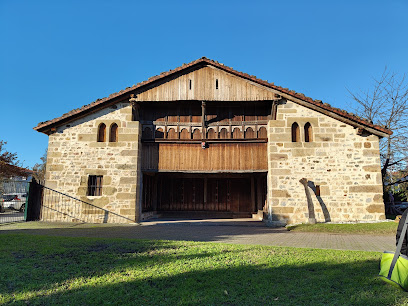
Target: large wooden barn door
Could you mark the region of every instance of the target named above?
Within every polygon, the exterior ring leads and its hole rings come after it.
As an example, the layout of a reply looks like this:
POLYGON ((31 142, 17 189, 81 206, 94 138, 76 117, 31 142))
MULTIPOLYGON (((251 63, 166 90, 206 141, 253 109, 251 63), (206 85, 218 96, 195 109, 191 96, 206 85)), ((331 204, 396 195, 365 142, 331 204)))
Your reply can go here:
POLYGON ((244 177, 218 177, 201 175, 201 177, 184 177, 179 175, 169 174, 160 174, 154 177, 145 176, 143 184, 143 210, 172 211, 196 211, 229 212, 255 212, 258 208, 259 204, 256 199, 261 199, 265 196, 255 194, 261 189, 252 183, 260 180, 248 175, 244 177))

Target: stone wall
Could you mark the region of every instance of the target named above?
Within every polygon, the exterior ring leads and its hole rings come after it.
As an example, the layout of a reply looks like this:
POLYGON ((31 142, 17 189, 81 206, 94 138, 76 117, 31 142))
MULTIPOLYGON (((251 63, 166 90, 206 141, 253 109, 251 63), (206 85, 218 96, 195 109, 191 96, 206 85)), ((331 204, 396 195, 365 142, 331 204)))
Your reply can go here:
MULTIPOLYGON (((60 127, 53 134, 49 135, 49 142, 47 159, 46 186, 94 205, 123 216, 120 222, 130 222, 139 220, 140 204, 140 198, 139 189, 141 177, 138 160, 140 144, 139 122, 132 121, 132 108, 130 104, 125 102, 109 107, 60 127), (102 196, 87 196, 88 175, 103 175, 102 196), (114 122, 118 125, 118 142, 109 142, 109 128, 114 122), (106 142, 97 142, 97 131, 100 123, 104 123, 106 127, 106 142)), ((48 212, 43 214, 43 218, 49 220, 61 220, 61 214, 48 212)), ((86 213, 87 204, 83 204, 82 212, 86 213)), ((100 217, 95 215, 95 222, 101 222, 100 217)), ((71 221, 68 215, 64 221, 71 221)), ((52 202, 51 197, 44 201, 52 202)))
POLYGON ((357 129, 332 118, 289 101, 284 104, 278 106, 277 120, 268 121, 268 205, 271 205, 274 220, 282 220, 290 224, 307 222, 309 216, 306 196, 304 186, 298 181, 302 178, 307 178, 311 187, 318 185, 320 189, 320 197, 317 197, 313 189, 309 187, 313 200, 317 222, 332 221, 370 221, 385 219, 382 192, 382 180, 380 170, 379 137, 372 135, 357 136, 357 129), (291 133, 291 126, 295 121, 300 125, 301 142, 292 142, 291 133), (313 133, 313 142, 304 142, 304 125, 308 122, 312 125, 313 133))
MULTIPOLYGON (((371 135, 358 136, 355 128, 332 118, 299 105, 290 101, 278 107, 277 119, 268 122, 268 204, 272 210, 274 220, 285 220, 288 224, 308 222, 308 209, 304 186, 298 181, 304 177, 312 184, 320 188, 320 198, 310 189, 318 222, 331 221, 371 221, 384 219, 384 210, 380 169, 379 140, 377 136, 371 135), (302 141, 293 143, 291 139, 291 127, 293 122, 298 122, 302 141), (308 121, 313 129, 311 142, 304 142, 304 126, 308 121)), ((111 211, 125 217, 118 222, 139 221, 141 209, 141 176, 139 148, 141 150, 139 122, 132 121, 132 107, 127 103, 119 103, 112 107, 109 107, 62 126, 49 136, 46 182, 46 186, 79 199, 85 202, 111 211), (109 126, 115 122, 118 126, 118 142, 97 142, 97 131, 100 123, 105 123, 107 128, 106 140, 109 140, 109 126), (101 196, 87 196, 88 175, 103 175, 103 187, 101 196)), ((68 211, 63 215, 48 211, 47 215, 43 214, 44 220, 73 221, 68 211)), ((94 222, 114 222, 109 219, 105 220, 103 215, 94 215, 94 222)), ((84 204, 81 211, 85 214, 89 211, 84 204)), ((54 203, 54 208, 58 211, 58 203, 54 203)), ((52 199, 46 199, 50 204, 52 199)))

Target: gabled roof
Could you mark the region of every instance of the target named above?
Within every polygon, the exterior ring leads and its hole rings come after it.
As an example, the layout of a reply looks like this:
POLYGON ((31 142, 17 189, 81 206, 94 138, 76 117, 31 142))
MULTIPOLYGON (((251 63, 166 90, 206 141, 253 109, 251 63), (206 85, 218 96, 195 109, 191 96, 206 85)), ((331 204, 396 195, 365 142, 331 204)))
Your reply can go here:
POLYGON ((47 133, 50 129, 84 116, 115 103, 124 99, 129 99, 131 94, 145 87, 154 85, 154 82, 161 81, 185 70, 197 67, 212 66, 236 76, 258 84, 274 90, 283 97, 320 112, 339 120, 360 128, 364 128, 376 135, 381 136, 391 135, 392 131, 384 127, 372 123, 367 120, 345 111, 331 106, 319 100, 315 100, 300 93, 276 85, 267 81, 259 79, 255 76, 234 70, 234 69, 216 61, 203 57, 201 58, 171 70, 152 77, 147 80, 110 95, 107 97, 100 99, 64 114, 54 119, 39 123, 34 129, 40 132, 47 133))

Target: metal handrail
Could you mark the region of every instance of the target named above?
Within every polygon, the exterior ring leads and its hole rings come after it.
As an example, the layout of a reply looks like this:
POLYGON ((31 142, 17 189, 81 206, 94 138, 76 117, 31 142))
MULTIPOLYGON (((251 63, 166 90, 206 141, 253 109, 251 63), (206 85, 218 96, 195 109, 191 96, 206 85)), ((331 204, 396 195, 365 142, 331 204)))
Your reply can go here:
MULTIPOLYGON (((57 194, 70 199, 87 205, 91 208, 99 210, 101 213, 105 215, 105 216, 110 215, 130 221, 134 223, 135 221, 126 217, 116 213, 100 207, 69 195, 53 189, 45 186, 43 185, 39 185, 43 188, 57 194)), ((83 222, 87 222, 86 221, 82 221, 81 217, 73 215, 68 214, 46 205, 44 204, 45 192, 43 195, 42 203, 42 207, 53 210, 55 212, 71 217, 75 219, 80 220, 83 222)), ((52 199, 50 200, 54 200, 54 199, 53 195, 50 195, 52 199)))

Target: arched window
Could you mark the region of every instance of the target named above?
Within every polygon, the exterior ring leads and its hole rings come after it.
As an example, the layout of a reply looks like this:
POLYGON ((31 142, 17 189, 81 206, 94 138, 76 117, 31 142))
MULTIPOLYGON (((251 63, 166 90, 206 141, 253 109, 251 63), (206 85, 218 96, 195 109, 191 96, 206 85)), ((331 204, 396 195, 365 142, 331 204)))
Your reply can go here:
POLYGON ((195 129, 193 133, 193 139, 202 139, 202 134, 200 130, 199 129, 195 129))
POLYGON ((245 132, 245 138, 248 139, 256 138, 254 130, 250 127, 248 127, 245 132))
POLYGON ((292 137, 292 142, 300 142, 300 131, 299 126, 295 121, 292 125, 291 129, 292 137))
POLYGON ((106 125, 103 123, 101 123, 98 128, 97 141, 100 142, 105 142, 106 140, 106 125))
POLYGON ((175 129, 174 128, 170 128, 167 133, 167 138, 170 139, 178 139, 178 135, 175 129))
POLYGON ((225 128, 221 128, 220 132, 219 133, 219 138, 222 139, 229 139, 230 137, 228 130, 225 128))
POLYGON ((191 137, 189 131, 185 128, 183 128, 180 132, 180 139, 191 139, 191 137))
POLYGON ((155 131, 155 138, 158 139, 163 139, 164 137, 164 133, 163 128, 157 128, 155 131))
POLYGON ((308 122, 307 122, 304 127, 305 142, 311 142, 313 141, 312 128, 311 124, 308 122))
POLYGON ((243 132, 241 132, 240 128, 236 127, 233 130, 232 136, 233 134, 233 139, 241 139, 245 138, 243 136, 243 132))
POLYGON ((260 129, 259 127, 258 134, 258 138, 267 138, 267 129, 265 127, 261 127, 260 129))
POLYGON ((145 127, 143 130, 142 134, 142 138, 145 139, 151 139, 153 138, 152 135, 153 137, 152 133, 153 134, 151 129, 149 127, 145 127))
POLYGON ((207 131, 207 139, 217 139, 217 134, 215 130, 216 129, 210 128, 207 131))
POLYGON ((110 142, 117 142, 118 140, 118 125, 115 123, 113 123, 110 128, 109 141, 110 142))

